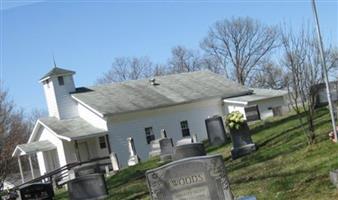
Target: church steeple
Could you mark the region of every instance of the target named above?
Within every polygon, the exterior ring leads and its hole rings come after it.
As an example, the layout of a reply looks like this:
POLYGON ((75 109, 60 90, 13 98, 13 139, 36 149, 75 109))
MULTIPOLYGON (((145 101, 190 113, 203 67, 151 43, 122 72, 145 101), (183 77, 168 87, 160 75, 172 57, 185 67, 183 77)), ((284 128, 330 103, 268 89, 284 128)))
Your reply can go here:
POLYGON ((75 72, 70 70, 64 69, 57 67, 54 58, 54 67, 50 71, 40 78, 39 82, 42 83, 44 90, 48 108, 49 116, 53 117, 57 117, 58 119, 71 118, 77 116, 77 108, 76 103, 71 97, 70 93, 75 92, 76 88, 74 83, 73 76, 75 72))

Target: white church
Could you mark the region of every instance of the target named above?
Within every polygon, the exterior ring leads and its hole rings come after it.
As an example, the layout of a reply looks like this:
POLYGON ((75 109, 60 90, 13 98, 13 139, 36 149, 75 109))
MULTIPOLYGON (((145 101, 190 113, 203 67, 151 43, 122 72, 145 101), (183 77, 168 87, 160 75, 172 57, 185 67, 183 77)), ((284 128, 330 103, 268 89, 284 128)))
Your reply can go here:
POLYGON ((89 87, 76 87, 73 78, 75 71, 55 67, 40 79, 45 95, 49 116, 45 118, 40 118, 36 123, 27 143, 18 145, 13 153, 20 160, 20 156, 36 154, 38 159, 40 174, 44 174, 67 164, 79 161, 86 161, 97 158, 109 156, 110 152, 115 152, 122 166, 126 166, 129 156, 127 144, 127 138, 132 137, 135 142, 136 152, 143 161, 149 157, 150 145, 151 141, 160 137, 160 130, 165 129, 169 137, 173 138, 174 142, 196 133, 199 140, 207 139, 205 120, 209 117, 216 115, 223 116, 234 109, 244 112, 244 107, 250 105, 258 105, 262 118, 275 115, 275 111, 285 106, 285 92, 275 90, 249 89, 210 71, 202 71, 155 77, 151 80, 135 80, 118 83, 114 83, 89 87))

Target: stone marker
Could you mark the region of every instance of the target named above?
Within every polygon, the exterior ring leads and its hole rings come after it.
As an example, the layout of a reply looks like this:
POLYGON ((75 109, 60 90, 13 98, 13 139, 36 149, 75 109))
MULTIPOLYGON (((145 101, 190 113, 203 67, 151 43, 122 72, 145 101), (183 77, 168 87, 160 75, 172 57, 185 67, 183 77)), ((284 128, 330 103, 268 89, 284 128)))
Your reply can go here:
POLYGON ((248 125, 246 122, 244 122, 239 130, 234 129, 230 129, 230 134, 233 146, 231 151, 232 157, 232 159, 235 159, 242 156, 250 153, 256 150, 256 145, 253 143, 248 125))
POLYGON ((197 134, 193 134, 192 137, 192 143, 198 143, 197 134))
POLYGON ((129 137, 127 138, 128 144, 128 148, 130 155, 128 161, 128 166, 133 166, 139 163, 140 160, 137 154, 136 153, 135 147, 134 143, 133 138, 129 137))
POLYGON ((214 116, 205 120, 209 144, 212 146, 220 146, 225 143, 226 143, 226 135, 222 117, 217 115, 215 116, 214 116))
POLYGON ((107 198, 108 194, 105 179, 103 175, 104 174, 91 174, 89 175, 81 176, 72 180, 71 180, 67 183, 68 189, 69 199, 74 200, 88 200, 99 199, 103 199, 107 198))
POLYGON ((184 158, 192 157, 197 156, 202 156, 206 155, 205 148, 204 150, 204 145, 201 143, 189 143, 191 144, 180 145, 175 147, 173 158, 173 160, 178 160, 184 158))
POLYGON ((161 139, 157 139, 150 142, 150 148, 149 157, 159 156, 161 153, 161 151, 159 141, 161 139))
POLYGON ((221 155, 213 155, 211 156, 207 156, 193 157, 172 162, 158 168, 147 171, 146 174, 147 183, 150 194, 152 200, 234 200, 233 195, 231 192, 230 187, 225 168, 223 159, 221 155))
POLYGON ((330 181, 338 188, 338 169, 337 169, 333 171, 330 171, 330 175, 329 173, 330 177, 330 181))
POLYGON ((181 139, 176 142, 176 146, 182 145, 194 143, 193 142, 191 137, 184 137, 186 138, 181 139))
POLYGON ((165 129, 161 129, 160 134, 161 134, 161 138, 167 138, 167 134, 165 129))
POLYGON ((161 153, 160 157, 161 161, 170 161, 172 159, 172 155, 174 151, 173 143, 172 138, 163 138, 159 140, 160 147, 161 151, 161 153))
POLYGON ((119 163, 118 158, 115 152, 113 152, 110 154, 110 158, 112 166, 113 171, 118 171, 120 170, 120 166, 119 163))

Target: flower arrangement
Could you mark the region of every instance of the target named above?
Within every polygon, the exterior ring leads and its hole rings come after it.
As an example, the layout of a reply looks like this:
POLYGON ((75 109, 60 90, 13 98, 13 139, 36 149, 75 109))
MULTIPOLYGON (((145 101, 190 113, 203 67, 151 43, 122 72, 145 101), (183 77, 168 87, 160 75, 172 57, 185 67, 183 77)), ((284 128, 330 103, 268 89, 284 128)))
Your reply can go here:
POLYGON ((226 125, 231 129, 234 129, 239 130, 241 126, 244 122, 244 117, 242 113, 238 111, 234 111, 230 113, 226 116, 225 121, 226 125))

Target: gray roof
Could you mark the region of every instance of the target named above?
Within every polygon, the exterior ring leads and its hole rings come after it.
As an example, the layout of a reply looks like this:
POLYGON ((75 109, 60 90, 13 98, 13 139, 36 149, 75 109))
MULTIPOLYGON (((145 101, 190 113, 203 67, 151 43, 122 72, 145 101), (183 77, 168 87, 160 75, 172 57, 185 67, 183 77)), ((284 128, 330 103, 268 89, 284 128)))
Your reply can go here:
POLYGON ((70 70, 60 68, 56 67, 53 68, 53 69, 46 74, 40 78, 40 82, 41 81, 49 77, 55 76, 66 75, 70 75, 75 74, 75 72, 70 70))
MULTIPOLYGON (((17 147, 24 155, 26 154, 30 154, 35 153, 41 151, 45 151, 50 150, 56 148, 56 146, 50 142, 46 140, 42 140, 44 141, 39 141, 23 144, 17 145, 17 147)), ((13 155, 16 155, 17 153, 17 151, 14 151, 13 155)))
POLYGON ((217 97, 224 98, 246 94, 250 92, 248 89, 230 80, 226 80, 223 76, 207 71, 201 71, 197 72, 194 72, 163 76, 154 77, 157 84, 152 85, 148 79, 127 81, 126 82, 101 85, 85 88, 86 91, 77 92, 72 94, 73 97, 81 103, 83 103, 103 115, 114 114, 136 111, 173 105, 217 97))
POLYGON ((42 124, 46 126, 54 132, 59 136, 63 137, 64 139, 71 140, 85 138, 96 135, 103 135, 107 133, 107 131, 95 127, 90 124, 81 118, 79 117, 70 119, 66 119, 60 120, 54 117, 48 117, 46 118, 40 118, 39 120, 42 124))
POLYGON ((248 95, 241 96, 230 98, 225 99, 224 101, 227 102, 234 102, 232 101, 241 102, 251 102, 256 101, 278 97, 282 96, 287 95, 287 91, 285 90, 277 90, 267 89, 251 88, 253 91, 253 93, 248 95))

